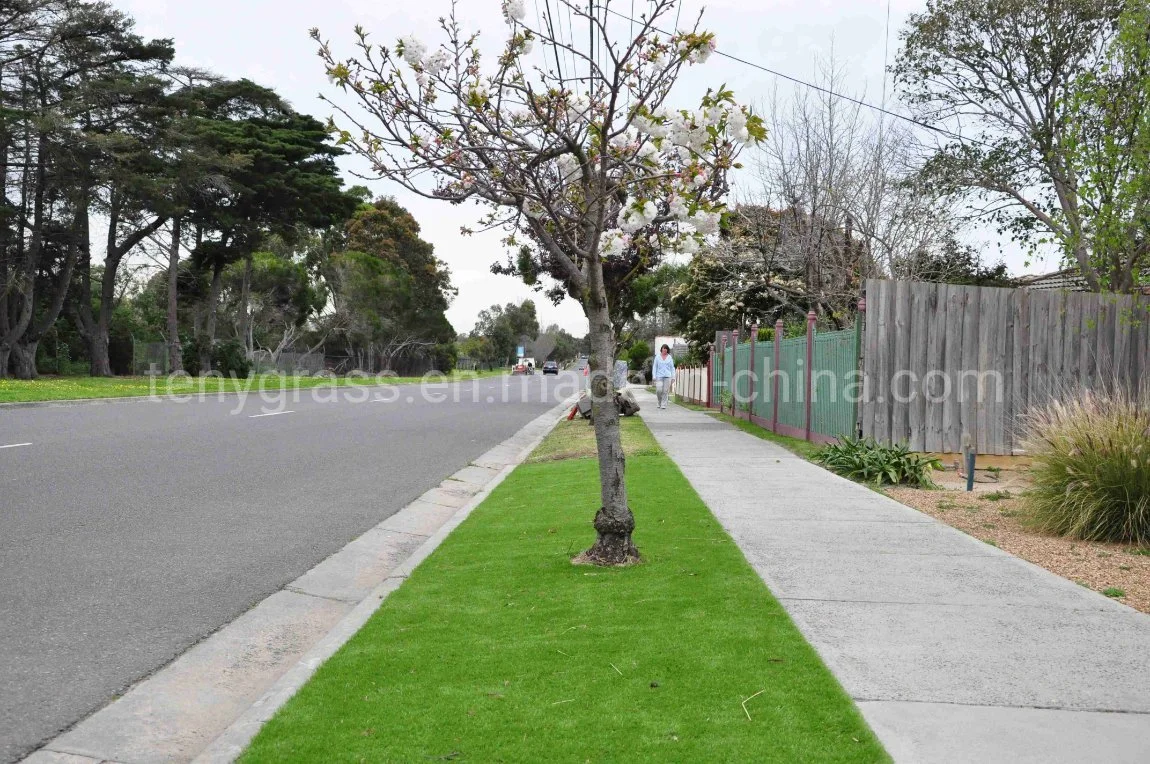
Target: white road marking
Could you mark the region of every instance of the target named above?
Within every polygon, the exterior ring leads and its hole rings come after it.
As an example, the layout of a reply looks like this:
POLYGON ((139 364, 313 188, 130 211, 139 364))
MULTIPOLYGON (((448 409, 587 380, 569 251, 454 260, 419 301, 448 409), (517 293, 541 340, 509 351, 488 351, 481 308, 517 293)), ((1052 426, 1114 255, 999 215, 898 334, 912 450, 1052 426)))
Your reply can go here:
POLYGON ((262 417, 275 416, 285 414, 296 413, 292 410, 287 411, 275 412, 253 415, 249 415, 248 419, 249 418, 258 418, 262 417))
POLYGON ((30 442, 26 443, 20 443, 5 445, 0 446, 0 449, 24 447, 34 445, 30 442))

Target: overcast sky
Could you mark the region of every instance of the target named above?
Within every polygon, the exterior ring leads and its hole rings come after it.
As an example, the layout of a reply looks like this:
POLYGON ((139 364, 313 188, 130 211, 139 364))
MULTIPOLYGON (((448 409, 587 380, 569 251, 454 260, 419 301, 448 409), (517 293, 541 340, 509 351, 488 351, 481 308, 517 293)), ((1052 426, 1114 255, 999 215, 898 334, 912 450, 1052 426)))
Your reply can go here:
MULTIPOLYGON (((145 36, 174 38, 178 64, 203 67, 230 78, 246 77, 277 90, 299 110, 326 120, 332 110, 316 97, 321 90, 335 97, 307 30, 318 26, 338 57, 352 54, 353 26, 360 24, 386 45, 411 32, 429 43, 438 43, 436 20, 448 10, 450 0, 110 0, 137 19, 138 31, 145 36)), ((704 27, 716 33, 719 50, 802 79, 810 80, 818 59, 833 53, 847 71, 847 90, 877 104, 882 96, 888 6, 890 15, 890 57, 893 61, 898 44, 898 32, 908 14, 921 10, 925 2, 918 0, 851 0, 684 0, 681 11, 683 23, 705 6, 704 27)), ((423 237, 434 245, 438 256, 449 264, 459 294, 447 314, 457 331, 470 331, 478 311, 490 305, 535 297, 542 326, 555 321, 579 337, 587 332, 586 319, 572 300, 555 307, 514 278, 490 274, 490 264, 504 258, 496 234, 462 238, 458 228, 476 222, 479 207, 455 207, 415 196, 386 181, 368 184, 379 194, 393 195, 420 221, 423 237)), ((675 101, 696 101, 709 85, 728 84, 742 103, 763 102, 777 86, 788 93, 791 85, 761 71, 720 57, 712 57, 704 66, 694 68, 677 86, 675 101)), ((482 30, 490 45, 504 40, 506 30, 498 0, 460 0, 459 5, 466 27, 482 30)), ((1013 272, 1025 271, 1023 255, 1014 250, 1005 256, 1013 272)), ((629 14, 632 0, 614 0, 612 8, 629 14)), ((534 18, 537 0, 527 0, 529 22, 534 18)), ((1037 263, 1029 271, 1052 270, 1052 263, 1037 263)), ((358 165, 350 159, 342 163, 348 171, 358 165)), ((637 11, 646 6, 645 0, 633 0, 637 11)))

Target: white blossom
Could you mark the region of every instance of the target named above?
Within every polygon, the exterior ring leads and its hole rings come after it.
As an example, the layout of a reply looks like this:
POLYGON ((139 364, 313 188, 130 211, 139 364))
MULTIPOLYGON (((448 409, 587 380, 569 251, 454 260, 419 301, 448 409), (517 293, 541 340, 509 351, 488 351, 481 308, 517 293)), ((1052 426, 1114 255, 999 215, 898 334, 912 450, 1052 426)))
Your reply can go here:
POLYGON ((747 116, 743 113, 741 109, 735 108, 727 116, 727 132, 729 137, 733 140, 742 144, 747 144, 752 140, 747 125, 747 116))
POLYGON ((645 142, 640 148, 637 155, 640 160, 652 160, 658 153, 658 149, 650 142, 645 142))
POLYGON ((591 102, 587 95, 583 94, 578 94, 569 101, 569 115, 572 120, 585 120, 591 109, 591 102))
POLYGON ((621 256, 624 253, 629 242, 629 238, 622 232, 618 230, 612 229, 603 232, 600 238, 600 255, 605 258, 621 256))
POLYGON ((717 47, 713 38, 705 44, 697 47, 689 54, 688 59, 692 64, 701 64, 706 62, 717 47))
POLYGON ((404 48, 403 55, 404 60, 412 67, 418 66, 422 63, 427 51, 426 45, 419 40, 414 35, 410 35, 401 39, 404 48))
POLYGON ((695 153, 701 153, 705 150, 709 137, 706 126, 706 113, 701 112, 685 117, 681 114, 676 114, 671 118, 668 138, 673 144, 686 148, 695 153))
POLYGON ((717 212, 707 212, 699 210, 688 218, 686 222, 692 225, 701 234, 710 234, 718 232, 721 215, 717 212))
POLYGON ((526 8, 524 0, 505 0, 504 7, 504 13, 505 17, 509 23, 516 21, 522 21, 526 15, 526 8))
POLYGON ((652 223, 658 215, 658 209, 652 201, 648 200, 637 206, 624 206, 620 211, 617 222, 620 228, 627 234, 631 234, 652 223))
POLYGON ((671 199, 669 206, 669 213, 678 220, 687 220, 689 213, 688 208, 681 197, 676 196, 671 199))
POLYGON ((447 65, 449 61, 449 54, 445 51, 441 50, 427 58, 423 63, 424 70, 430 77, 434 77, 440 73, 447 65))
POLYGON ((577 182, 581 180, 582 176, 582 169, 578 159, 573 154, 562 154, 556 161, 560 177, 563 182, 577 182))
POLYGON ((653 138, 661 139, 667 137, 670 131, 669 124, 669 119, 665 116, 661 116, 657 113, 650 118, 640 115, 634 118, 634 126, 640 133, 649 135, 653 138))
POLYGON ((678 247, 678 251, 685 254, 693 254, 698 251, 699 247, 698 243, 694 236, 687 236, 680 241, 678 247))
POLYGON ((639 137, 638 130, 629 127, 626 131, 610 139, 610 145, 617 150, 621 152, 625 152, 637 148, 639 137))

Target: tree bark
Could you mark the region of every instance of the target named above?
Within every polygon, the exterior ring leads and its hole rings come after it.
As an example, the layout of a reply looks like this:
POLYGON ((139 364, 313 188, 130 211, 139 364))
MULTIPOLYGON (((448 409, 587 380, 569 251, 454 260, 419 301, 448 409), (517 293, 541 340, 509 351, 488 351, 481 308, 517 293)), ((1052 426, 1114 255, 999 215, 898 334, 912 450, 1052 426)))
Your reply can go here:
POLYGON ((122 241, 118 241, 119 209, 113 192, 113 202, 110 217, 99 310, 89 338, 91 358, 91 375, 108 377, 113 376, 108 353, 110 323, 115 304, 115 282, 119 267, 124 257, 147 236, 159 229, 166 221, 165 217, 158 217, 148 224, 125 237, 122 241))
POLYGON ((0 379, 8 378, 9 374, 9 368, 10 348, 6 346, 0 345, 0 379))
POLYGON ((634 516, 628 506, 625 481, 625 458, 621 443, 620 416, 615 400, 612 377, 615 353, 615 337, 609 311, 600 262, 591 263, 587 311, 592 349, 591 358, 591 393, 600 478, 601 504, 593 522, 598 536, 593 546, 577 557, 575 561, 607 566, 632 564, 639 561, 641 555, 631 539, 635 526, 634 516))
POLYGON ((208 373, 211 369, 211 354, 215 339, 217 322, 217 306, 221 289, 223 265, 216 263, 213 267, 212 279, 208 298, 207 313, 205 325, 205 339, 200 344, 200 357, 201 373, 208 373))
POLYGON ((23 380, 33 380, 37 378, 36 357, 38 341, 19 342, 11 348, 11 355, 15 378, 23 380))
POLYGON ((179 217, 174 217, 172 224, 172 237, 169 253, 167 276, 167 321, 169 368, 171 373, 182 370, 182 360, 181 345, 179 337, 178 312, 178 274, 181 231, 181 221, 179 217))
POLYGON ((239 335, 245 347, 246 354, 250 358, 254 350, 254 345, 251 328, 251 318, 249 309, 251 284, 253 269, 253 253, 249 251, 245 258, 245 265, 242 279, 239 312, 239 335))

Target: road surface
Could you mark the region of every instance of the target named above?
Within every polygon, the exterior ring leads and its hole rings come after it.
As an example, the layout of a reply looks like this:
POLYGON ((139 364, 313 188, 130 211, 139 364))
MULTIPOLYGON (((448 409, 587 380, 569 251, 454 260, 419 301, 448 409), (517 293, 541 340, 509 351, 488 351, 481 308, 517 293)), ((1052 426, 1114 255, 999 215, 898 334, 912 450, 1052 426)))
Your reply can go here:
POLYGON ((504 377, 438 386, 424 395, 418 386, 307 391, 270 403, 251 394, 245 402, 231 395, 181 402, 155 400, 0 410, 0 761, 16 761, 342 547, 572 393, 582 379, 566 373, 558 377, 504 377))

